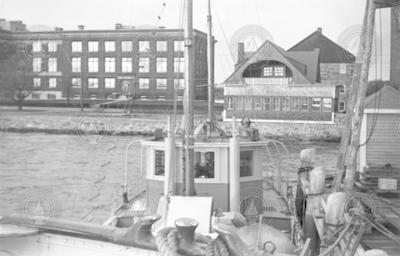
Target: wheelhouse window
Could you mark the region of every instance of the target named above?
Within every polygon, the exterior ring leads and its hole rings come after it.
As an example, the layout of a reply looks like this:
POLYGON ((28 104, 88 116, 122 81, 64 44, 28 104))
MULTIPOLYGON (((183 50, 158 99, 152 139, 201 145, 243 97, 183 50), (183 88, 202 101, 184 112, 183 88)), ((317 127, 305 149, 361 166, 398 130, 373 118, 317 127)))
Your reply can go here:
POLYGON ((161 150, 155 150, 155 162, 154 171, 156 176, 164 176, 165 172, 165 152, 161 150))
POLYGON ((278 97, 273 97, 272 100, 272 110, 275 111, 279 111, 281 110, 280 105, 280 98, 278 97))
POLYGON ((257 110, 262 110, 262 97, 254 97, 254 109, 257 110))
POLYGON ((282 102, 282 111, 290 111, 290 98, 288 97, 283 97, 282 102))
POLYGON ((214 158, 215 160, 215 153, 213 152, 196 152, 195 155, 195 178, 214 178, 215 176, 214 167, 215 163, 214 158))
POLYGON ((248 177, 253 175, 253 151, 241 151, 240 154, 240 177, 248 177))
POLYGON ((300 110, 301 102, 301 98, 293 97, 291 100, 291 107, 292 111, 298 111, 300 110))
POLYGON ((332 110, 332 99, 330 98, 323 98, 322 102, 323 112, 331 112, 332 110))
POLYGON ((312 111, 321 111, 321 98, 312 98, 312 111))
POLYGON ((309 109, 309 98, 305 97, 301 98, 301 110, 304 111, 308 111, 309 109))
POLYGON ((264 110, 266 111, 270 111, 271 105, 271 98, 269 97, 264 97, 264 110))

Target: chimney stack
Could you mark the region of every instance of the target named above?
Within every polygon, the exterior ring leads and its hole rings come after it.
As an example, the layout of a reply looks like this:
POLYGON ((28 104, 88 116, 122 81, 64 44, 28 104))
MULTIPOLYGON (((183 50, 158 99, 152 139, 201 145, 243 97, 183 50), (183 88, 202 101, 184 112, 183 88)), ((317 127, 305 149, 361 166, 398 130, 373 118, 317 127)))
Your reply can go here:
POLYGON ((244 62, 245 60, 245 49, 244 42, 239 42, 238 44, 237 55, 238 53, 237 59, 237 63, 236 65, 238 66, 244 62))
POLYGON ((80 30, 84 30, 85 28, 85 26, 83 25, 78 25, 78 29, 80 30))
POLYGON ((322 27, 318 27, 317 30, 318 32, 322 34, 322 27))
POLYGON ((116 31, 117 30, 122 29, 123 25, 120 23, 116 23, 115 26, 116 31))
POLYGON ((55 31, 63 31, 63 28, 59 27, 55 27, 55 31))

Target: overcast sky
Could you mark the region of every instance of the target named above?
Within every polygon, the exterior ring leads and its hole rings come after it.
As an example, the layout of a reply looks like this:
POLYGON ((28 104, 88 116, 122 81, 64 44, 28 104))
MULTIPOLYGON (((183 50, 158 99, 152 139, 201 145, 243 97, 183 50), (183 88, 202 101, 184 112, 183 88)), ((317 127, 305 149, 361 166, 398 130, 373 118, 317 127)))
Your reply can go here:
MULTIPOLYGON (((345 45, 353 51, 357 46, 358 30, 361 24, 366 0, 212 0, 212 11, 214 23, 214 33, 218 41, 216 51, 216 82, 222 82, 233 70, 234 61, 231 50, 236 47, 231 45, 232 38, 239 33, 241 37, 248 41, 247 47, 251 48, 260 43, 251 31, 246 34, 246 30, 239 30, 242 26, 253 25, 264 28, 276 44, 287 49, 314 31, 319 27, 323 27, 323 33, 334 41, 345 45)), ((85 25, 87 29, 100 29, 113 28, 116 23, 135 25, 156 25, 171 28, 183 27, 180 21, 180 15, 182 8, 182 0, 70 0, 66 1, 46 0, 0 0, 0 16, 9 20, 21 20, 29 26, 45 25, 53 27, 57 26, 66 29, 76 29, 79 24, 85 25)), ((383 59, 384 79, 388 77, 389 51, 389 10, 382 10, 383 31, 378 33, 383 35, 383 59)), ((194 0, 194 25, 198 30, 206 31, 207 0, 194 0)), ((374 71, 370 76, 375 77, 374 71)), ((375 70, 374 66, 371 71, 375 70)))

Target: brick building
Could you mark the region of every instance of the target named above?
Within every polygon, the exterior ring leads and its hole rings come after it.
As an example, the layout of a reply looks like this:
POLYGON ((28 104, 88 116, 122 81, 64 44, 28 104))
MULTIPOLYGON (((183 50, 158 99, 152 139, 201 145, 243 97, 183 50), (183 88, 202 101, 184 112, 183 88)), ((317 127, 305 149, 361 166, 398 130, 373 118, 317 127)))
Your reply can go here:
MULTIPOLYGON (((79 99, 82 85, 84 98, 103 100, 117 98, 122 95, 145 99, 173 99, 175 86, 178 98, 182 97, 184 85, 184 51, 183 30, 177 29, 127 27, 117 23, 114 30, 85 30, 83 26, 79 26, 79 30, 67 31, 57 28, 53 31, 34 32, 17 30, 12 31, 12 41, 18 45, 18 54, 23 54, 27 60, 31 62, 33 71, 32 83, 34 90, 28 99, 79 99)), ((194 44, 196 58, 195 69, 196 99, 204 99, 206 95, 207 71, 207 35, 200 31, 194 30, 194 44)))
POLYGON ((235 66, 235 72, 223 83, 225 100, 224 115, 225 119, 229 119, 233 116, 240 118, 247 116, 253 119, 267 121, 291 122, 296 121, 301 122, 305 121, 326 122, 332 123, 334 119, 334 112, 345 112, 345 88, 350 85, 354 66, 355 57, 344 49, 322 34, 322 29, 319 29, 287 51, 269 41, 265 42, 256 52, 249 53, 245 52, 243 43, 239 43, 238 50, 238 62, 235 66))

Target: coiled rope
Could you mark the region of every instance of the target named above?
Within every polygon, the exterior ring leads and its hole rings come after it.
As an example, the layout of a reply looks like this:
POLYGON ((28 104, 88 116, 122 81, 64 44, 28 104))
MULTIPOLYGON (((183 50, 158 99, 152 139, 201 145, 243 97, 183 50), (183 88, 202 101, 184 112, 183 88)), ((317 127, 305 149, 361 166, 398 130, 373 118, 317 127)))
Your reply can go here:
MULTIPOLYGON (((163 228, 156 236, 156 244, 157 248, 160 253, 160 256, 185 256, 179 252, 179 241, 180 239, 177 232, 176 228, 163 228)), ((205 256, 229 256, 229 250, 223 241, 219 236, 215 239, 211 239, 210 237, 198 234, 195 234, 195 239, 194 239, 197 243, 204 244, 206 249, 205 250, 205 256)))

